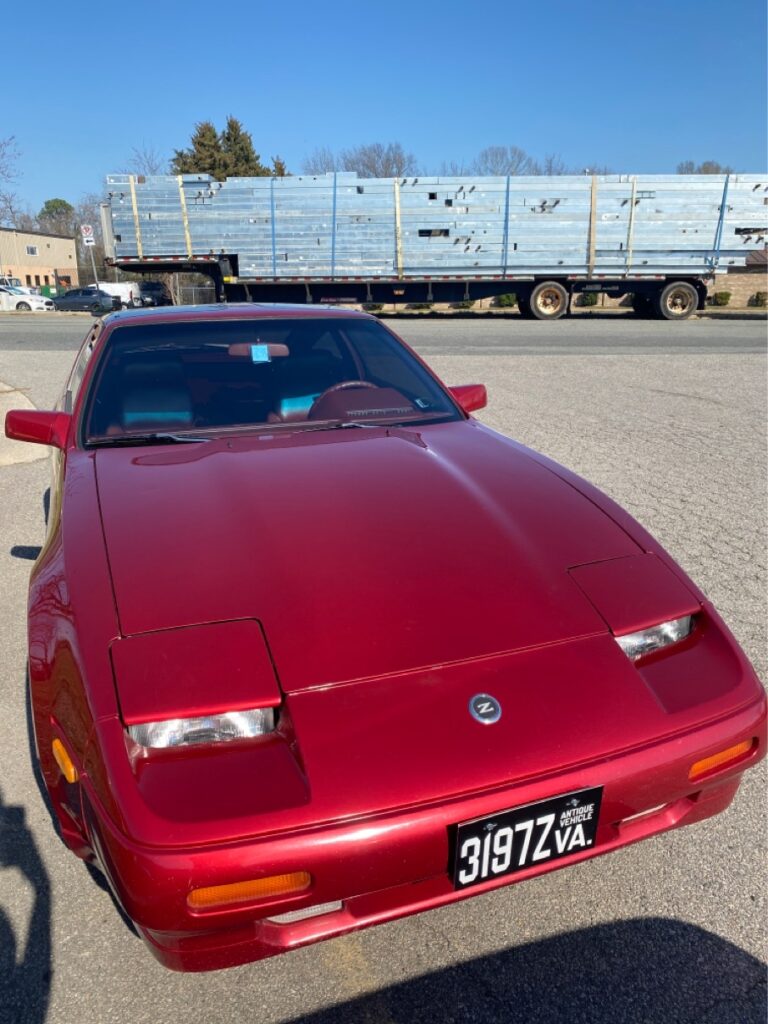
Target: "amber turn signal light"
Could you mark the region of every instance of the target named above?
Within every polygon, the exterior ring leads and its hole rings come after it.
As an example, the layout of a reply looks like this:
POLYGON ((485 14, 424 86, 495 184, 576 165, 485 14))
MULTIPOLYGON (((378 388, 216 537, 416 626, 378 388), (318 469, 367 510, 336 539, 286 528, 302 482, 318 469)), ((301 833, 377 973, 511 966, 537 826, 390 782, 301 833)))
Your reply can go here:
POLYGON ((236 904, 296 894, 307 890, 311 883, 311 874, 301 871, 222 885, 194 889, 188 894, 187 903, 190 909, 194 911, 222 908, 236 904))
POLYGON ((79 776, 76 768, 60 739, 57 738, 52 741, 52 753, 59 767, 67 782, 71 784, 77 782, 79 776))
POLYGON ((744 758, 755 747, 755 739, 749 739, 694 763, 689 771, 689 779, 694 780, 717 769, 744 758))

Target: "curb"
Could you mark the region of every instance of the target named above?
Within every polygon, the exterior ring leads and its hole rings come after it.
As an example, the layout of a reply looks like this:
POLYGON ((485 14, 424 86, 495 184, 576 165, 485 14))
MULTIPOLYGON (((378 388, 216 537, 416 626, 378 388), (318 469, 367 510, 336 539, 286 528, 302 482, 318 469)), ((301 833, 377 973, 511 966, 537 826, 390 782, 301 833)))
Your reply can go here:
MULTIPOLYGON (((49 450, 43 446, 35 444, 16 441, 5 437, 4 432, 0 437, 0 469, 13 465, 38 461, 46 458, 49 454, 49 450)), ((5 413, 12 408, 35 409, 34 405, 26 395, 23 389, 17 388, 0 381, 0 424, 5 418, 5 413)))
MULTIPOLYGON (((522 319, 518 311, 498 311, 493 310, 471 311, 435 311, 421 312, 404 310, 400 311, 382 311, 372 314, 381 319, 466 319, 473 320, 491 318, 496 319, 522 319)), ((638 321, 663 323, 670 322, 637 315, 630 309, 610 309, 588 310, 576 309, 568 312, 560 319, 620 319, 627 318, 638 321)), ((768 312, 743 310, 723 311, 711 311, 707 309, 692 315, 689 320, 718 319, 749 321, 768 321, 768 312)), ((530 322, 537 322, 534 318, 530 322)))
POLYGON ((36 311, 0 310, 0 317, 27 317, 36 320, 42 317, 88 317, 95 318, 94 314, 86 311, 67 311, 63 310, 59 311, 36 311))

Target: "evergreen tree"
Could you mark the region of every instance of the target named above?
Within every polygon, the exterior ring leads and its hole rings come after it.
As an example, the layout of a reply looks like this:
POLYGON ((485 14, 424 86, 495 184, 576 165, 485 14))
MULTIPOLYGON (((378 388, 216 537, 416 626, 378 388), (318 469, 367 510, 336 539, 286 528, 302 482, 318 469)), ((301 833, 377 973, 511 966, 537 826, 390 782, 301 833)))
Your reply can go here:
POLYGON ((240 121, 229 115, 224 129, 219 133, 211 121, 197 123, 188 149, 176 150, 171 165, 171 172, 177 174, 209 174, 217 180, 223 181, 228 177, 271 176, 283 176, 288 173, 284 163, 279 157, 273 159, 273 167, 269 168, 261 162, 259 154, 255 151, 251 134, 244 129, 240 121))
POLYGON ((219 180, 223 180, 223 166, 220 137, 211 121, 204 121, 196 124, 189 149, 175 150, 173 159, 171 163, 171 169, 174 174, 208 174, 219 180))
POLYGON ((45 201, 38 215, 37 219, 41 230, 50 232, 54 234, 65 235, 72 238, 75 233, 75 209, 69 202, 60 198, 53 198, 45 201))
POLYGON ((220 144, 222 156, 222 165, 225 177, 271 176, 271 171, 261 163, 259 155, 255 151, 251 134, 244 130, 243 125, 235 118, 229 115, 224 129, 220 135, 220 144))

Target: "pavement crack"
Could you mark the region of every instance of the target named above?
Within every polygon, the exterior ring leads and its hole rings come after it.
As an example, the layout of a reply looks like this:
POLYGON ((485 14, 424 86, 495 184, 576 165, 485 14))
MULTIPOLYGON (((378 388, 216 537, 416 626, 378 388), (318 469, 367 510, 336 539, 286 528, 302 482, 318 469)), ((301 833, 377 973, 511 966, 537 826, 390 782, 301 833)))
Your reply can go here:
MULTIPOLYGON (((700 1010, 700 1019, 703 1024, 708 1020, 713 1012, 724 1006, 733 1006, 735 999, 744 1002, 748 1001, 751 997, 767 984, 766 979, 761 976, 742 993, 735 997, 732 995, 716 999, 700 1010)), ((743 1021, 746 1024, 748 1023, 746 1018, 739 1018, 739 1024, 743 1021)))
POLYGON ((649 387, 645 390, 658 394, 674 397, 683 397, 710 404, 719 405, 723 404, 720 400, 706 397, 692 393, 671 391, 669 390, 649 387))

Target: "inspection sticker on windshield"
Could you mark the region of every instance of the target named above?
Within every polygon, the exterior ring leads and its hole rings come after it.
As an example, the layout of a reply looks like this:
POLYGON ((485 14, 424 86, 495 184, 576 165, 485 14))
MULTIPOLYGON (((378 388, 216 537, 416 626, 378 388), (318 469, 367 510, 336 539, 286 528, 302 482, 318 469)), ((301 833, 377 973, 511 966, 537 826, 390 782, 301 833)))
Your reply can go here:
POLYGON ((601 786, 506 811, 457 826, 454 859, 454 887, 460 889, 573 854, 591 849, 595 842, 602 792, 601 786))
POLYGON ((259 363, 270 362, 271 358, 268 344, 253 344, 250 346, 251 352, 251 358, 253 363, 259 363))

